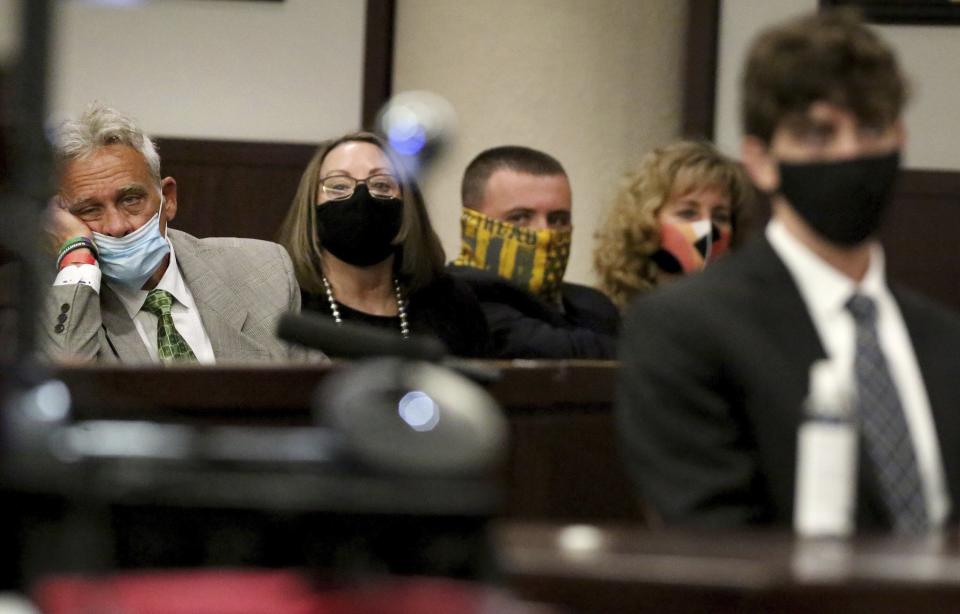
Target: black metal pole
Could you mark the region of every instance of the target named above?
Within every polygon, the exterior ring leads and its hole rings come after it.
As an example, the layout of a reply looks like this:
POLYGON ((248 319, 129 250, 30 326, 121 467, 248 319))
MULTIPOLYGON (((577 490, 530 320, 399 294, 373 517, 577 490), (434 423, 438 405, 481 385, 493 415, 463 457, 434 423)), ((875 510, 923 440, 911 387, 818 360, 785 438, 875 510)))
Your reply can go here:
POLYGON ((27 367, 33 362, 35 343, 35 329, 45 283, 43 272, 48 259, 43 255, 42 218, 47 199, 53 194, 53 168, 50 148, 44 127, 47 115, 48 68, 50 48, 51 4, 50 0, 21 0, 21 46, 14 70, 7 114, 9 121, 8 139, 10 170, 10 188, 4 198, 3 207, 6 219, 0 232, 0 241, 16 254, 19 264, 17 303, 17 350, 15 355, 22 366, 27 367))
MULTIPOLYGON (((41 225, 45 204, 53 190, 52 161, 44 126, 47 110, 48 66, 50 31, 50 0, 20 0, 21 25, 20 50, 9 81, 3 84, 13 90, 4 93, 4 134, 0 141, 5 147, 8 176, 1 181, 0 206, 4 219, 0 225, 0 247, 12 255, 12 261, 2 265, 15 268, 16 283, 15 351, 4 353, 15 360, 13 369, 0 369, 0 389, 6 398, 1 400, 0 417, 5 419, 15 408, 20 391, 28 390, 44 377, 35 360, 35 331, 44 287, 48 283, 44 278, 41 225)), ((0 565, 0 590, 25 588, 22 551, 25 517, 19 514, 20 495, 8 491, 0 484, 0 494, 14 512, 9 539, 5 540, 7 554, 0 565)), ((0 426, 0 431, 6 431, 5 420, 0 426)))

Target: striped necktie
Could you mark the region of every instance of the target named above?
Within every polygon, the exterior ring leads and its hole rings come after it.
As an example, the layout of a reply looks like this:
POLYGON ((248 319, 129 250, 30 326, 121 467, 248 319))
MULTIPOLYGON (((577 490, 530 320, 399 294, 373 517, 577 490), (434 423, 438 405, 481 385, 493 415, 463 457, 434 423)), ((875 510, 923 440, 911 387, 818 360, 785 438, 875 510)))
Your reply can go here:
POLYGON ((158 317, 157 330, 157 343, 158 355, 163 362, 197 362, 197 358, 188 344, 175 327, 171 312, 173 297, 169 292, 159 289, 154 289, 149 292, 142 309, 158 317))

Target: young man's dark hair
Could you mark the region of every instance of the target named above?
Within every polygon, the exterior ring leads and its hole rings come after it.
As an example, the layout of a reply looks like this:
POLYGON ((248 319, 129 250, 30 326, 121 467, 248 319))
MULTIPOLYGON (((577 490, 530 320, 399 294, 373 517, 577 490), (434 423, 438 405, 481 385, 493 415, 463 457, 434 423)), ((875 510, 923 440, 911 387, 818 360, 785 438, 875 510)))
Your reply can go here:
POLYGON ((505 169, 536 176, 553 175, 566 175, 565 170, 558 160, 548 154, 528 147, 510 145, 487 149, 476 156, 469 164, 464 173, 461 186, 461 196, 463 205, 472 208, 482 201, 487 182, 496 170, 505 169))
POLYGON ((765 32, 754 43, 748 57, 743 79, 742 121, 745 133, 769 142, 777 126, 782 122, 802 117, 812 103, 822 101, 850 110, 862 125, 881 128, 888 126, 899 118, 908 97, 907 84, 890 47, 861 22, 855 11, 843 10, 810 15, 765 32))

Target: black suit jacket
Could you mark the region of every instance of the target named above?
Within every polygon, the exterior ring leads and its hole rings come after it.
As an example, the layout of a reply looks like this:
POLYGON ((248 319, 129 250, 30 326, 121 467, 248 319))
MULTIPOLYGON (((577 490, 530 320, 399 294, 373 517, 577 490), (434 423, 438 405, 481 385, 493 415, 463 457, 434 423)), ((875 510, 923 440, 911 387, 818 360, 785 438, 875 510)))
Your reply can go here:
MULTIPOLYGON (((760 238, 701 274, 672 284, 640 298, 629 310, 621 340, 622 370, 618 386, 617 421, 626 460, 644 498, 667 522, 708 526, 739 526, 756 523, 789 526, 792 522, 797 429, 801 421, 810 364, 825 355, 813 323, 791 275, 765 238, 760 238)), ((952 509, 956 511, 960 482, 960 353, 960 317, 905 289, 893 288, 915 350, 932 408, 952 509)), ((859 529, 879 529, 889 527, 873 477, 861 463, 857 518, 859 529)))
POLYGON ((451 265, 448 269, 453 275, 467 283, 479 300, 490 330, 494 358, 613 359, 616 351, 615 343, 620 321, 619 311, 607 297, 597 290, 585 286, 562 283, 562 309, 551 305, 498 275, 481 269, 451 265))

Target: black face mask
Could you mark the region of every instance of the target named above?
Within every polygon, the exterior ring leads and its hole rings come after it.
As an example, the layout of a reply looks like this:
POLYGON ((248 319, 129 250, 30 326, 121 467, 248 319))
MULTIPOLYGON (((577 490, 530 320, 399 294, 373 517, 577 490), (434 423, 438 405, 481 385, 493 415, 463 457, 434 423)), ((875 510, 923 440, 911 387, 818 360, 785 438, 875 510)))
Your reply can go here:
POLYGON ((849 246, 861 243, 879 229, 883 214, 891 198, 900 163, 899 150, 889 154, 838 161, 810 163, 779 163, 780 192, 799 215, 818 233, 832 243, 849 246))
POLYGON ((365 184, 357 185, 352 195, 347 199, 327 202, 317 206, 317 232, 320 245, 342 261, 357 266, 370 266, 381 262, 393 254, 396 248, 392 243, 399 231, 402 221, 403 204, 399 198, 378 198, 371 196, 365 184))

